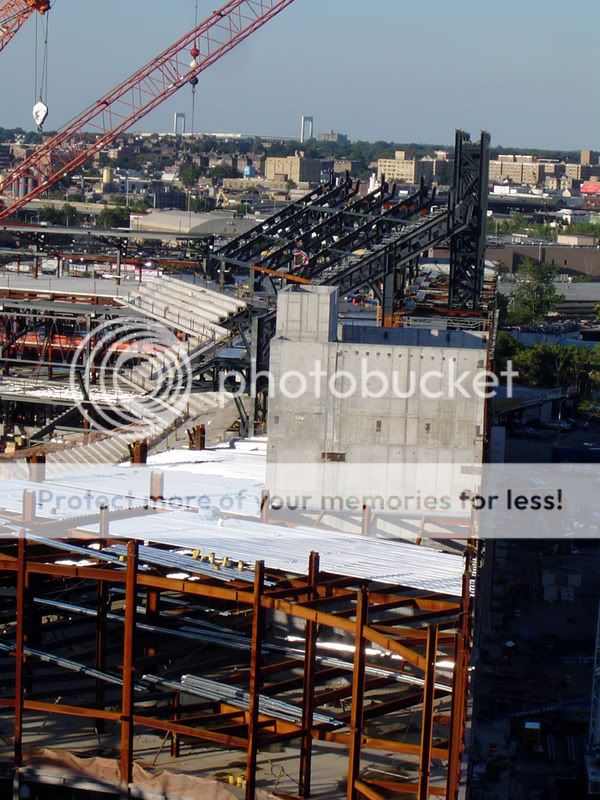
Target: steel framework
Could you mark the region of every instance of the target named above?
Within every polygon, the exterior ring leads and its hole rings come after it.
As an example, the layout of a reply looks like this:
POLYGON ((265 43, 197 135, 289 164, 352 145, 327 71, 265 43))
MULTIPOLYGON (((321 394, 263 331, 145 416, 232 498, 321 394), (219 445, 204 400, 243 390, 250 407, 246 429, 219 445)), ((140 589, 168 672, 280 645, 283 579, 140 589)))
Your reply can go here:
MULTIPOLYGON (((308 257, 306 265, 292 273, 277 276, 284 279, 338 287, 341 297, 366 286, 371 287, 383 303, 383 325, 390 325, 397 303, 402 299, 409 275, 416 275, 420 256, 437 245, 450 241, 451 269, 447 310, 477 312, 483 290, 489 134, 483 132, 479 143, 471 143, 468 134, 457 130, 456 142, 455 182, 447 208, 432 214, 428 210, 432 202, 424 186, 414 195, 400 202, 391 198, 384 187, 330 215, 313 229, 317 233, 313 242, 302 240, 308 257), (338 220, 353 219, 345 236, 338 220)), ((276 311, 270 310, 254 316, 252 323, 252 359, 258 376, 268 370, 270 342, 275 333, 276 311)), ((278 247, 274 236, 264 258, 244 262, 251 275, 269 261, 280 270, 292 268, 290 242, 285 239, 278 247)), ((258 431, 266 422, 268 380, 259 378, 255 390, 254 422, 258 431)), ((215 257, 240 268, 246 255, 243 251, 232 254, 217 250, 215 257)), ((251 242, 255 234, 251 230, 246 239, 251 242)), ((303 231, 293 231, 294 235, 301 237, 303 231)), ((282 236, 281 225, 277 236, 282 236)))
POLYGON ((454 185, 450 200, 449 209, 451 214, 462 198, 471 197, 472 201, 466 227, 453 231, 450 243, 450 286, 449 303, 452 308, 476 310, 479 305, 483 286, 485 259, 490 138, 489 134, 483 132, 479 143, 472 143, 468 134, 457 130, 455 149, 455 162, 454 185))
POLYGON ((99 731, 108 725, 120 726, 119 773, 123 792, 131 785, 135 753, 134 731, 151 730, 171 739, 171 756, 180 756, 182 741, 245 752, 246 799, 254 800, 259 750, 281 742, 298 749, 298 798, 310 798, 315 751, 319 742, 334 743, 346 751, 347 800, 414 796, 423 800, 432 797, 457 798, 466 710, 472 622, 473 547, 467 545, 461 598, 415 591, 322 572, 317 553, 311 554, 306 576, 292 576, 269 569, 261 562, 238 569, 203 565, 192 556, 172 556, 159 546, 142 547, 134 540, 106 546, 112 518, 152 513, 152 509, 111 512, 102 509, 96 517, 100 537, 77 530, 78 520, 54 521, 35 518, 35 491, 24 491, 22 516, 8 516, 14 526, 23 528, 20 536, 0 542, 0 582, 15 591, 3 592, 2 613, 16 623, 0 650, 11 650, 11 667, 5 670, 9 696, 0 699, 0 709, 13 715, 14 765, 17 769, 27 762, 23 740, 28 719, 37 714, 94 720, 99 731), (64 704, 42 674, 44 661, 77 676, 79 703, 64 704), (52 627, 58 625, 68 653, 91 617, 94 629, 93 650, 84 663, 61 655, 52 627), (277 634, 265 622, 275 614, 304 635, 304 647, 276 644, 277 634), (345 640, 352 660, 322 656, 318 647, 331 633, 345 640), (189 640, 213 642, 194 662, 190 658, 189 640), (189 572, 193 579, 169 576, 173 570, 189 572), (226 631, 236 617, 240 622, 237 633, 226 631), (219 668, 219 676, 208 681, 202 676, 219 668), (330 680, 349 675, 351 679, 331 686, 330 680), (367 645, 381 651, 377 662, 367 645), (386 753, 385 773, 381 771, 381 754, 386 753), (195 702, 181 704, 183 694, 195 702))
POLYGON ((4 49, 21 28, 33 14, 37 12, 43 15, 50 9, 50 4, 49 0, 4 0, 0 4, 0 52, 4 49))
POLYGON ((71 172, 84 164, 116 137, 183 87, 197 82, 197 76, 289 6, 294 0, 229 0, 222 7, 126 80, 87 109, 39 147, 0 182, 0 195, 12 191, 13 197, 0 212, 0 220, 8 218, 29 202, 43 194, 71 172))

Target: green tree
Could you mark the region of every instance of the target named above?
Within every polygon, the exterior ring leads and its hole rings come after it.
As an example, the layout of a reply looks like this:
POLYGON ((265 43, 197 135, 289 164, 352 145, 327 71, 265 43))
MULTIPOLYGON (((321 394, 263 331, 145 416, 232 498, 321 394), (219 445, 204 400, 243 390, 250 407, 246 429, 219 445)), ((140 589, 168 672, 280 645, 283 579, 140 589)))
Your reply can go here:
POLYGON ((496 373, 499 374, 507 369, 508 360, 514 362, 517 355, 525 348, 515 337, 504 331, 500 331, 497 336, 495 352, 495 357, 496 373))
POLYGON ((230 179, 239 177, 239 173, 237 169, 231 166, 223 164, 214 168, 211 173, 213 177, 219 180, 230 179))
POLYGON ((519 374, 519 381, 532 386, 552 388, 566 388, 570 386, 577 386, 580 394, 585 395, 589 392, 591 385, 590 374, 595 366, 600 366, 600 352, 575 345, 545 345, 539 344, 528 348, 524 347, 516 352, 513 357, 514 368, 519 374))
POLYGON ((105 228, 114 228, 129 227, 129 209, 125 207, 111 207, 104 205, 103 209, 97 216, 96 221, 98 227, 105 228))
POLYGON ((79 214, 77 210, 73 205, 69 203, 65 203, 62 207, 61 213, 63 218, 64 224, 67 226, 74 226, 78 225, 79 219, 79 214))
POLYGON ((149 209, 150 205, 146 197, 141 197, 143 198, 138 198, 130 202, 129 207, 130 212, 140 213, 144 213, 149 209))
POLYGON ((554 284, 558 271, 554 266, 526 260, 518 272, 519 284, 510 301, 508 309, 508 320, 514 324, 525 324, 543 320, 563 298, 555 289, 554 284))
POLYGON ((185 188, 192 188, 198 186, 198 181, 202 173, 201 168, 190 162, 189 162, 182 165, 179 170, 179 179, 185 188))
POLYGON ((48 204, 43 206, 39 211, 39 217, 40 221, 48 223, 50 225, 60 225, 64 224, 64 217, 60 209, 53 205, 48 204))

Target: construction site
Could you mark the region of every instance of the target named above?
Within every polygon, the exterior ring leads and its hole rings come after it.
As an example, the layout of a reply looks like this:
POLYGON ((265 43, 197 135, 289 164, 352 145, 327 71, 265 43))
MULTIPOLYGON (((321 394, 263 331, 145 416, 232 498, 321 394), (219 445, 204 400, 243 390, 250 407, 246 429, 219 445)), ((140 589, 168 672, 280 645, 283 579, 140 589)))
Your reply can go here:
MULTIPOLYGON (((406 197, 384 179, 370 192, 347 176, 334 176, 254 227, 218 246, 210 236, 24 225, 14 215, 180 88, 194 86, 204 70, 290 5, 292 0, 230 0, 158 57, 51 137, 0 181, 0 265, 21 258, 31 270, 0 273, 0 475, 0 780, 3 796, 23 797, 256 798, 465 798, 469 771, 472 657, 477 635, 478 586, 486 555, 473 513, 379 506, 364 499, 350 507, 325 506, 322 497, 365 493, 365 463, 393 486, 413 491, 417 465, 481 465, 488 458, 489 416, 486 400, 329 398, 305 393, 290 400, 274 394, 268 372, 277 380, 290 368, 303 377, 318 357, 328 378, 341 363, 347 374, 359 375, 361 362, 437 367, 441 376, 458 366, 472 374, 493 364, 496 328, 496 274, 484 266, 490 137, 456 132, 454 178, 446 206, 423 184, 406 197), (345 298, 356 292, 373 293, 378 311, 365 323, 345 311, 345 298), (145 238, 165 246, 152 277, 128 245, 145 238), (449 267, 421 262, 434 248, 447 247, 449 267), (58 260, 56 275, 43 275, 43 260, 58 260), (107 264, 102 280, 86 264, 107 264), (280 499, 307 496, 302 508, 280 499)), ((1 51, 31 14, 47 14, 49 3, 13 0, 0 3, 1 51)))

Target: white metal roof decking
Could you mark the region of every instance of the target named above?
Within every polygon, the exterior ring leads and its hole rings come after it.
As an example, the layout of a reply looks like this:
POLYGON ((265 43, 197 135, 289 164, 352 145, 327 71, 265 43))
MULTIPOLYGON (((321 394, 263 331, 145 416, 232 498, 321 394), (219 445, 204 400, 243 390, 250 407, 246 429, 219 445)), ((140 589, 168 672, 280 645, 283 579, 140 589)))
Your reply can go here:
MULTIPOLYGON (((175 511, 139 519, 114 520, 110 525, 110 535, 120 538, 131 538, 188 550, 201 549, 203 553, 214 552, 217 558, 227 557, 250 564, 263 559, 267 567, 297 574, 306 574, 311 551, 319 552, 321 567, 325 572, 356 577, 391 585, 403 585, 417 590, 433 591, 458 597, 462 591, 463 558, 459 555, 450 554, 404 542, 373 539, 359 535, 325 531, 321 529, 295 528, 229 519, 216 522, 204 520, 192 512, 175 511)), ((100 530, 96 524, 82 528, 95 534, 100 530)))
MULTIPOLYGON (((463 557, 397 540, 393 541, 307 527, 291 528, 259 522, 260 493, 264 483, 266 439, 256 438, 203 451, 171 451, 152 457, 147 467, 97 466, 86 471, 74 469, 73 474, 39 483, 23 480, 4 480, 0 485, 0 509, 20 514, 24 489, 37 491, 37 514, 43 518, 68 521, 85 514, 97 513, 99 506, 113 499, 129 501, 122 508, 140 508, 140 516, 110 521, 110 535, 121 538, 131 538, 166 545, 179 550, 197 550, 252 564, 263 559, 268 567, 298 574, 306 574, 310 551, 320 552, 322 569, 327 572, 358 577, 387 584, 404 585, 412 589, 440 592, 454 597, 462 594, 463 557), (141 508, 150 490, 150 474, 152 470, 164 472, 164 498, 172 498, 173 504, 160 503, 163 513, 141 516, 141 508), (257 520, 214 519, 187 509, 206 505, 253 517, 257 520)), ((83 530, 98 534, 98 525, 88 525, 83 530)))

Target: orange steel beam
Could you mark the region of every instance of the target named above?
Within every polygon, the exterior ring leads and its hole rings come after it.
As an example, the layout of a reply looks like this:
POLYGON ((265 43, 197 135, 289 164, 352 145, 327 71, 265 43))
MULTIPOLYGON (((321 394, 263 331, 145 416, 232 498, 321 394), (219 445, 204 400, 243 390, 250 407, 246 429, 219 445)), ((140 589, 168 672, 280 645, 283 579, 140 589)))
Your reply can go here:
MULTIPOLYGON (((133 713, 132 717, 133 723, 137 726, 167 732, 175 733, 237 749, 245 749, 247 745, 246 739, 178 723, 168 720, 157 719, 133 713)), ((85 718, 97 717, 116 723, 121 722, 121 711, 99 710, 76 706, 40 701, 24 700, 23 708, 28 711, 35 711, 43 713, 85 718)), ((15 705, 14 699, 8 700, 3 699, 0 703, 2 707, 11 707, 15 705)))
MULTIPOLYGON (((373 779, 369 779, 369 786, 373 786, 395 794, 416 795, 418 790, 418 784, 403 783, 373 779)), ((429 786, 429 796, 441 797, 445 797, 445 790, 443 787, 435 786, 429 786)))
POLYGON ((368 800, 385 800, 384 796, 376 792, 371 786, 361 781, 356 780, 354 786, 356 795, 364 796, 368 800))
POLYGON ((74 706, 40 701, 35 701, 26 699, 23 704, 24 709, 30 711, 34 711, 51 714, 54 713, 61 715, 86 718, 88 719, 92 716, 101 718, 108 721, 119 722, 121 716, 120 711, 111 711, 103 709, 91 709, 87 707, 74 706))
MULTIPOLYGON (((219 599, 252 606, 253 602, 253 593, 246 590, 236 589, 228 589, 223 586, 209 585, 198 582, 193 584, 184 580, 147 575, 138 575, 139 586, 168 590, 215 599, 219 599)), ((268 596, 262 596, 261 607, 336 629, 352 633, 355 629, 355 623, 348 619, 338 617, 334 614, 312 609, 286 601, 274 599, 268 596)), ((125 576, 105 568, 69 566, 60 564, 27 563, 27 571, 32 573, 85 580, 105 580, 121 583, 125 583, 125 576)), ((425 673, 427 659, 402 643, 365 625, 364 636, 366 640, 379 645, 384 649, 400 656, 406 661, 425 673)), ((398 628, 398 638, 402 637, 402 630, 398 628)), ((8 569, 12 567, 7 563, 8 569)))
MULTIPOLYGON (((163 267, 168 266, 189 268, 198 264, 198 259, 183 260, 162 258, 158 257, 155 258, 151 257, 144 258, 121 256, 121 264, 128 265, 142 266, 151 261, 153 267, 163 267)), ((117 254, 112 255, 104 253, 100 254, 86 253, 81 254, 65 252, 49 252, 49 257, 54 257, 73 262, 82 261, 86 262, 117 263, 117 254)))
POLYGON ((282 273, 272 269, 258 265, 252 265, 251 270, 252 275, 252 270, 278 278, 285 280, 287 282, 305 285, 309 285, 313 282, 309 279, 298 276, 288 272, 282 273))

